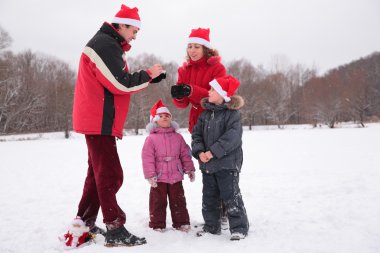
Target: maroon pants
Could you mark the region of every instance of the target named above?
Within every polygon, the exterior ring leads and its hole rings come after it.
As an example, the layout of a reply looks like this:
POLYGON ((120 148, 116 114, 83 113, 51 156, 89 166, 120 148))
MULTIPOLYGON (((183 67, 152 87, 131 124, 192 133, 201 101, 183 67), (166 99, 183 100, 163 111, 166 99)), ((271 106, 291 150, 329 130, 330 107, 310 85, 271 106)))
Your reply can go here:
POLYGON ((100 206, 102 209, 103 217, 103 221, 107 226, 107 228, 111 229, 119 227, 125 223, 126 215, 117 203, 116 194, 122 185, 123 179, 123 173, 117 151, 115 137, 111 136, 93 135, 85 135, 88 151, 88 170, 81 199, 78 208, 77 216, 81 217, 89 227, 92 227, 95 223, 100 206))
POLYGON ((182 181, 174 184, 163 183, 159 182, 156 188, 151 187, 149 203, 150 217, 149 227, 154 228, 166 228, 166 217, 167 199, 169 199, 169 205, 171 213, 172 221, 173 223, 171 227, 178 228, 182 225, 190 225, 188 211, 186 207, 186 200, 184 195, 184 191, 182 181))

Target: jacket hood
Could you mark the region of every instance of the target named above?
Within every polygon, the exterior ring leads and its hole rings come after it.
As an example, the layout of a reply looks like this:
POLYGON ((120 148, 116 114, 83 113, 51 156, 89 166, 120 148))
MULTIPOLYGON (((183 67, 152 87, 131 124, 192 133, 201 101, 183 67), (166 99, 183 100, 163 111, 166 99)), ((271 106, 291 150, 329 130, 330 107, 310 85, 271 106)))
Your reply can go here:
POLYGON ((171 123, 171 127, 166 128, 162 128, 157 125, 157 123, 153 122, 151 122, 146 125, 146 129, 147 133, 158 132, 164 131, 169 132, 173 131, 174 132, 178 130, 179 130, 179 124, 177 122, 173 121, 171 123))
POLYGON ((217 107, 225 107, 232 110, 237 110, 241 109, 244 105, 244 100, 241 96, 237 95, 233 95, 232 97, 231 95, 231 101, 223 104, 220 106, 215 105, 211 103, 208 101, 208 97, 206 97, 202 99, 200 105, 201 103, 202 108, 206 109, 213 105, 217 107))

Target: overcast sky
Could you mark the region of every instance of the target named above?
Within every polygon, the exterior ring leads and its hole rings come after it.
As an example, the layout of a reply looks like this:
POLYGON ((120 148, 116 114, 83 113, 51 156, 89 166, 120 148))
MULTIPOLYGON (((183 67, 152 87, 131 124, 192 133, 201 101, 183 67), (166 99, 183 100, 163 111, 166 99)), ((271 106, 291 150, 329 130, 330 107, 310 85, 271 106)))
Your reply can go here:
POLYGON ((12 50, 19 52, 26 49, 55 56, 69 63, 73 69, 77 69, 78 60, 84 46, 99 28, 104 21, 110 21, 123 3, 131 7, 138 7, 142 23, 142 28, 132 46, 129 56, 135 56, 142 53, 153 53, 165 62, 174 61, 180 64, 184 60, 187 38, 192 28, 207 27, 211 29, 210 39, 213 46, 218 49, 224 61, 246 58, 255 66, 261 64, 269 68, 274 58, 285 58, 292 64, 300 63, 309 67, 316 66, 320 74, 329 69, 367 55, 375 51, 380 51, 380 0, 235 0, 231 1, 219 0, 145 0, 141 1, 93 0, 0 0, 0 24, 13 38, 12 50))

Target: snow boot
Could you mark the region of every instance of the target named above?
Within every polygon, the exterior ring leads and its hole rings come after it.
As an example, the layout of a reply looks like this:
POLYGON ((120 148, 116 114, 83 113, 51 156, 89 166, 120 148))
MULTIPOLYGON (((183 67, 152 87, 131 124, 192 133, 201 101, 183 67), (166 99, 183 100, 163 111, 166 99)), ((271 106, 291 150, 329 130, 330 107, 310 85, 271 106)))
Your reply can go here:
POLYGON ((235 241, 237 241, 245 238, 246 236, 245 234, 237 232, 233 232, 231 235, 230 240, 235 241))
POLYGON ((98 234, 105 236, 106 235, 106 231, 103 229, 95 225, 88 231, 91 233, 95 235, 99 235, 98 234))
POLYGON ((108 247, 119 247, 124 246, 128 247, 140 245, 148 243, 144 237, 138 237, 134 235, 127 231, 127 229, 123 226, 120 227, 112 230, 108 230, 105 237, 105 246, 108 247))
POLYGON ((199 230, 201 231, 197 231, 196 234, 197 237, 201 237, 205 235, 207 232, 208 234, 208 232, 204 230, 199 230))
POLYGON ((197 237, 201 237, 206 234, 221 235, 221 231, 220 230, 214 233, 210 231, 209 231, 203 227, 203 229, 197 232, 196 233, 197 237))

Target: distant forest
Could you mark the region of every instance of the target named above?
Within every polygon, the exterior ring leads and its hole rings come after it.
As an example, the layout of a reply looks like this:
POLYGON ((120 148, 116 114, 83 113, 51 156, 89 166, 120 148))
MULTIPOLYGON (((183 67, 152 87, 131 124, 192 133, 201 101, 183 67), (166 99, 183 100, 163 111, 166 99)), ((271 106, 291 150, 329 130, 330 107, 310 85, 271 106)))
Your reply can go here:
MULTIPOLYGON (((245 99, 245 105, 242 109, 242 119, 243 125, 251 127, 255 125, 276 125, 280 128, 287 124, 311 124, 315 126, 322 124, 333 128, 338 122, 355 122, 364 127, 366 122, 380 122, 380 52, 375 52, 367 56, 330 70, 321 76, 317 76, 317 70, 308 68, 300 64, 294 65, 285 64, 279 59, 274 61, 273 66, 269 71, 261 66, 254 66, 248 61, 244 59, 228 62, 224 62, 228 73, 239 79, 241 83, 238 93, 245 99)), ((72 105, 76 78, 76 74, 68 64, 54 57, 33 53, 30 49, 16 54, 9 50, 13 40, 6 31, 0 27, 0 134, 29 133, 57 131, 64 131, 67 135, 72 128, 72 105)), ((170 87, 176 83, 178 64, 173 62, 165 63, 159 57, 154 55, 143 54, 137 57, 127 59, 131 72, 145 68, 156 62, 161 62, 167 72, 167 79, 157 84, 151 84, 147 89, 132 96, 129 113, 125 128, 136 133, 148 123, 150 107, 159 97, 164 101, 181 127, 187 128, 188 121, 188 109, 182 110, 175 108, 171 102, 170 87)))

